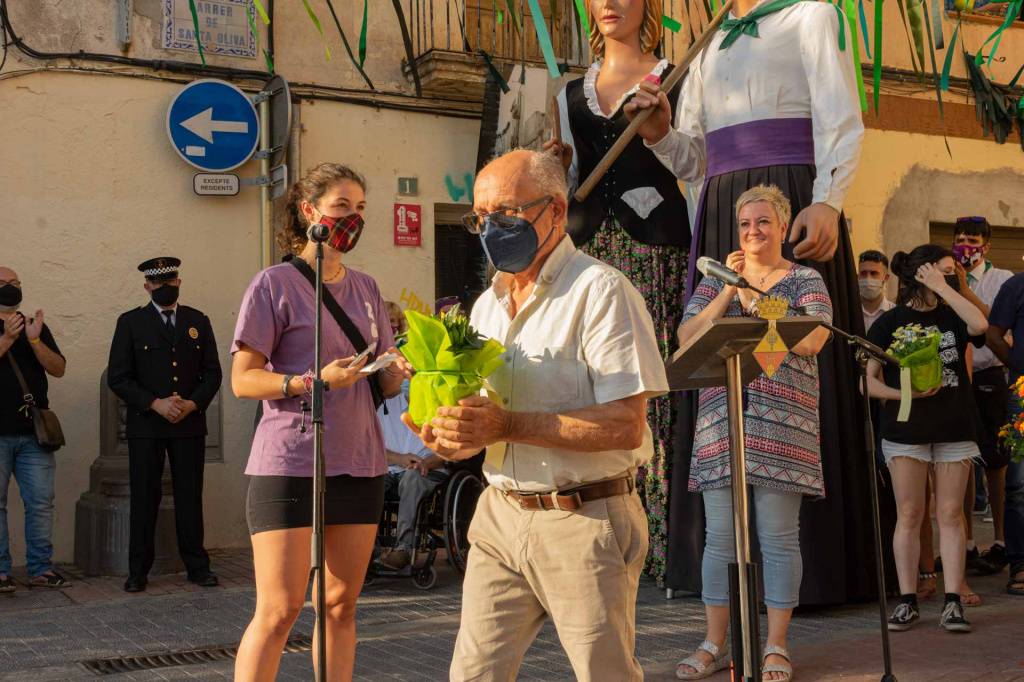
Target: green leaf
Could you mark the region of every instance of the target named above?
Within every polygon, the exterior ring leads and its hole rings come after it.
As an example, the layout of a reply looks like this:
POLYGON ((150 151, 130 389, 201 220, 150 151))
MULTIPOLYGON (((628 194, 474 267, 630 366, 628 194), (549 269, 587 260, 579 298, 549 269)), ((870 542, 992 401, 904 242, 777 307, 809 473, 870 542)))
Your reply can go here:
POLYGON ((367 15, 368 9, 367 4, 367 0, 364 0, 363 16, 359 42, 359 63, 360 67, 364 66, 367 48, 367 15))
MULTIPOLYGON (((351 61, 371 90, 374 90, 374 85, 365 72, 362 67, 362 61, 357 61, 356 57, 354 56, 349 43, 341 25, 331 0, 326 0, 328 8, 336 25, 338 31, 341 37, 347 53, 351 61)), ((361 37, 361 41, 365 41, 365 34, 361 37)), ((365 30, 365 22, 364 24, 364 32, 365 30)))
POLYGON ((265 25, 269 25, 271 20, 259 0, 253 0, 256 9, 259 14, 265 25))
POLYGON ((268 70, 272 73, 274 72, 274 68, 273 63, 268 51, 262 47, 259 32, 256 27, 255 18, 252 11, 252 6, 247 3, 246 6, 247 16, 251 30, 253 31, 257 44, 257 45, 262 52, 265 58, 268 70))

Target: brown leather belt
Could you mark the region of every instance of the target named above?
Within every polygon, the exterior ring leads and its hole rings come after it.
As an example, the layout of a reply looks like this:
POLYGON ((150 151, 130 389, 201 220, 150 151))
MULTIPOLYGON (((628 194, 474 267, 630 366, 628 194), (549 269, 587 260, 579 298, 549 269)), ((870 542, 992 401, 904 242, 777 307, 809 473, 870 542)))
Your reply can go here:
POLYGON ((540 493, 513 491, 501 491, 504 496, 517 502, 523 510, 550 510, 575 511, 580 509, 584 503, 619 495, 630 494, 634 488, 634 480, 631 475, 615 479, 588 484, 566 489, 540 493))

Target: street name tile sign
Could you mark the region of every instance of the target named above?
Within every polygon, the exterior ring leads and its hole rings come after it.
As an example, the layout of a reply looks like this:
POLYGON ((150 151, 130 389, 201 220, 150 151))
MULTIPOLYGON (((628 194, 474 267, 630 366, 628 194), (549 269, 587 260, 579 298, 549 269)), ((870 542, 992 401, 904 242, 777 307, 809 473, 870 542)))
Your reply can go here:
MULTIPOLYGON (((199 25, 199 38, 202 42, 204 53, 234 57, 257 58, 256 37, 249 23, 246 6, 251 0, 195 0, 196 15, 199 25)), ((189 0, 162 0, 163 12, 162 47, 166 49, 198 52, 195 26, 189 0)))
POLYGON ((248 96, 232 84, 214 79, 199 79, 185 86, 172 100, 168 108, 166 120, 167 133, 172 145, 181 158, 200 170, 218 172, 234 169, 249 159, 256 149, 259 139, 259 124, 255 109, 248 96))

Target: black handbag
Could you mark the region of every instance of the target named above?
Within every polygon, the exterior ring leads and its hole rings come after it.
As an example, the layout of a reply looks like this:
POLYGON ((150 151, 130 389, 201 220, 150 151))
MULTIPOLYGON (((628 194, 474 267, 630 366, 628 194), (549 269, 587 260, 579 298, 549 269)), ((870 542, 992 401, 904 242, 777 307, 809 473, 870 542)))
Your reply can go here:
MULTIPOLYGON (((366 350, 368 345, 357 328, 334 297, 325 286, 322 286, 322 296, 324 305, 352 344, 358 354, 366 350)), ((385 398, 376 373, 371 373, 367 378, 371 391, 375 410, 385 403, 385 398)), ((316 282, 316 276, 314 271, 304 259, 296 257, 289 261, 305 278, 315 290, 316 282)), ((367 360, 367 365, 375 360, 375 354, 371 351, 367 360)), ((389 411, 385 405, 385 415, 389 411)))
POLYGON ((23 393, 23 399, 29 410, 29 415, 32 419, 35 436, 40 446, 51 451, 55 451, 66 444, 65 438, 57 416, 52 410, 40 408, 36 404, 33 395, 30 391, 17 363, 13 355, 13 348, 6 353, 23 393))

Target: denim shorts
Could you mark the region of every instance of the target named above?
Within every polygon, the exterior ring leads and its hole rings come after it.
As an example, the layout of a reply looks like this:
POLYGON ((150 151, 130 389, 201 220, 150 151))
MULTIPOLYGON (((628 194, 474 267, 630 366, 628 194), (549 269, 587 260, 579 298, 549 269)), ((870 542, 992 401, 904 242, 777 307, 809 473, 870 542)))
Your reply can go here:
POLYGON ((925 444, 906 444, 896 443, 882 439, 882 446, 883 453, 887 464, 895 457, 908 457, 928 463, 953 463, 962 462, 967 463, 980 457, 980 452, 977 444, 971 441, 925 444))

